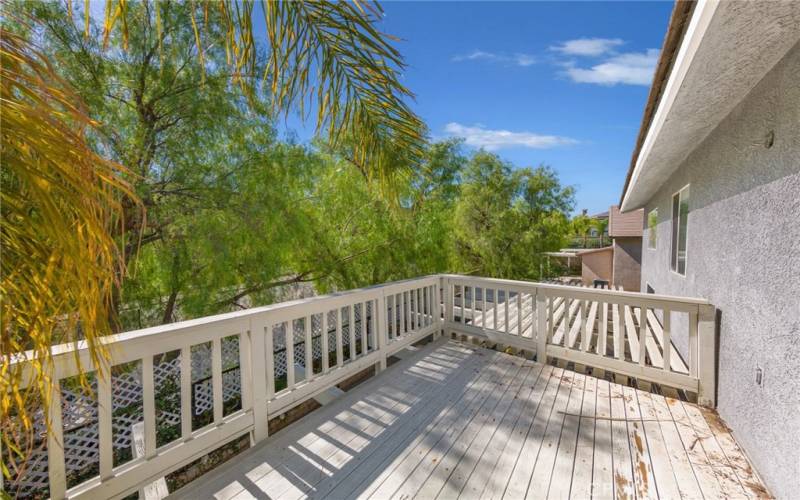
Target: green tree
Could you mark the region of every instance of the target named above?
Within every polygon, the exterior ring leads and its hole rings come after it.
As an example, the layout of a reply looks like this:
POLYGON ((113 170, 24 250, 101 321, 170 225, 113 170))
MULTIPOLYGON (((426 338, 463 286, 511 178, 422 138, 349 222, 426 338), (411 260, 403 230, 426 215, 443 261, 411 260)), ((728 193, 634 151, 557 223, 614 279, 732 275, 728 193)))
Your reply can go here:
MULTIPOLYGON (((186 137, 176 132, 166 139, 166 129, 178 130, 188 121, 181 111, 182 98, 202 85, 228 90, 237 83, 244 99, 236 108, 240 112, 263 106, 260 91, 269 96, 271 116, 309 102, 317 104, 317 124, 335 149, 343 136, 353 138, 350 160, 383 186, 391 186, 398 172, 393 168, 413 168, 424 150, 424 127, 407 105, 410 92, 398 81, 403 62, 399 53, 375 27, 381 8, 360 2, 239 2, 234 0, 185 2, 108 0, 102 34, 92 30, 88 0, 84 4, 84 17, 67 1, 67 14, 56 12, 64 23, 83 17, 84 32, 61 30, 63 47, 76 48, 86 82, 110 80, 112 84, 77 96, 50 64, 62 55, 56 51, 44 54, 36 48, 42 21, 53 22, 53 4, 20 2, 3 11, 2 27, 3 167, 3 188, 2 353, 4 357, 0 394, 3 417, 18 415, 23 434, 32 431, 25 401, 36 398, 47 411, 51 372, 50 345, 75 339, 78 331, 87 341, 94 364, 103 362, 104 354, 97 339, 111 330, 108 320, 121 302, 119 288, 124 268, 139 245, 162 240, 174 230, 180 237, 180 225, 159 213, 146 218, 139 208, 141 195, 153 213, 161 196, 192 198, 188 191, 179 194, 172 187, 181 180, 174 166, 156 155, 169 140, 188 145, 183 154, 210 162, 201 146, 211 141, 213 134, 192 145, 201 134, 185 126, 186 137), (137 115, 136 122, 109 114, 103 128, 85 112, 83 99, 90 108, 116 98, 122 105, 116 112, 137 115), (32 380, 24 390, 20 383, 21 372, 11 360, 29 347, 36 351, 32 380), (194 47, 181 54, 170 52, 172 26, 194 33, 194 47), (257 4, 262 9, 267 26, 265 43, 258 45, 252 19, 257 4), (125 169, 159 181, 131 189, 124 181, 125 169), (100 35, 111 54, 118 56, 113 63, 94 64, 100 35), (116 65, 127 58, 140 61, 143 72, 125 75, 116 65), (404 150, 413 162, 399 164, 386 161, 395 149, 404 150), (168 65, 181 57, 199 73, 168 65), (133 127, 138 133, 117 136, 116 127, 133 127), (261 68, 259 52, 266 47, 268 58, 261 68), (228 77, 215 82, 215 73, 226 71, 228 77), (264 74, 267 78, 263 90, 256 84, 264 74), (107 161, 111 156, 122 160, 122 165, 107 161), (159 82, 155 89, 141 82, 159 82), (178 75, 183 82, 169 81, 178 75)), ((179 263, 188 250, 175 244, 171 248, 170 285, 181 284, 179 263)), ((4 448, 17 450, 12 433, 3 421, 4 448)), ((197 172, 185 172, 190 181, 216 175, 199 167, 197 172)), ((229 116, 215 115, 222 123, 229 116)))
POLYGON ((321 291, 350 288, 449 270, 448 256, 452 208, 458 192, 459 173, 464 161, 458 141, 448 141, 431 145, 426 151, 419 169, 398 186, 399 206, 388 200, 372 185, 366 182, 345 162, 326 155, 321 175, 316 178, 306 213, 314 220, 307 225, 314 231, 303 242, 298 242, 294 267, 298 269, 311 268, 313 263, 325 271, 317 273, 317 285, 321 291))
POLYGON ((541 277, 541 267, 544 260, 543 252, 556 250, 563 244, 568 228, 568 213, 573 207, 573 188, 562 186, 553 170, 547 167, 514 169, 493 154, 481 151, 475 154, 465 167, 461 191, 454 210, 453 267, 461 272, 513 279, 537 279, 541 277))
POLYGON ((601 243, 603 243, 605 239, 608 230, 609 220, 608 218, 598 218, 593 220, 593 226, 597 231, 598 234, 601 239, 601 243))
POLYGON ((582 213, 574 217, 570 222, 570 229, 573 236, 583 237, 587 235, 593 224, 593 220, 585 214, 582 213))
MULTIPOLYGON (((446 269, 450 209, 458 192, 459 171, 464 162, 457 140, 436 144, 426 149, 418 169, 409 168, 415 159, 396 154, 397 170, 410 172, 394 180, 398 202, 389 197, 359 168, 355 168, 349 151, 330 150, 328 142, 318 142, 316 150, 281 142, 276 139, 265 97, 253 96, 247 102, 231 84, 222 51, 205 51, 206 63, 216 70, 203 69, 194 54, 194 35, 185 11, 162 11, 161 41, 142 7, 132 7, 127 16, 140 20, 128 31, 127 50, 106 50, 97 42, 84 38, 56 4, 36 6, 48 29, 42 34, 49 52, 58 54, 59 67, 85 98, 99 122, 110 124, 100 128, 96 143, 122 162, 137 166, 133 184, 148 209, 147 218, 128 218, 125 259, 130 269, 117 300, 122 329, 148 326, 272 302, 288 284, 311 283, 320 291, 357 287, 446 269)), ((126 40, 119 33, 110 37, 109 46, 121 49, 126 40)))

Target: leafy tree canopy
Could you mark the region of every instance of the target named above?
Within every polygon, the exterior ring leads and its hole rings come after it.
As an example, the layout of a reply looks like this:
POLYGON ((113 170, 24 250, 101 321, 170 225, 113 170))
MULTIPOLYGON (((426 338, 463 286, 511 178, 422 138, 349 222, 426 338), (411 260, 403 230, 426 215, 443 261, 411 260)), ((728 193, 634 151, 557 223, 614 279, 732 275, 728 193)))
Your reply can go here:
POLYGON ((562 187, 554 171, 547 167, 514 169, 495 155, 484 151, 474 155, 464 168, 460 195, 455 203, 453 226, 453 263, 455 268, 470 274, 518 279, 536 279, 541 277, 542 252, 557 250, 563 243, 569 222, 567 216, 573 205, 574 190, 570 187, 562 187))
MULTIPOLYGON (((127 2, 124 31, 89 23, 90 37, 71 20, 67 6, 57 3, 22 3, 14 5, 39 22, 20 31, 36 43, 59 78, 57 110, 69 109, 69 95, 60 86, 74 89, 75 98, 85 105, 74 121, 92 123, 76 152, 83 184, 67 185, 49 210, 69 215, 54 234, 25 236, 38 245, 16 248, 18 260, 4 259, 4 278, 19 270, 33 247, 37 274, 64 278, 54 289, 75 289, 46 319, 76 307, 85 280, 104 284, 90 301, 100 324, 93 332, 132 329, 284 300, 291 286, 304 286, 313 294, 439 272, 457 272, 518 279, 540 279, 543 252, 560 248, 568 231, 574 189, 562 186, 552 168, 516 168, 487 152, 465 153, 457 140, 408 146, 419 130, 405 129, 409 116, 390 117, 389 131, 367 139, 357 131, 368 127, 375 110, 341 105, 325 124, 345 130, 333 140, 327 134, 312 145, 301 145, 279 136, 274 125, 276 107, 285 110, 292 96, 276 94, 269 87, 283 72, 275 73, 275 52, 256 55, 243 66, 231 65, 225 43, 212 43, 227 36, 225 13, 211 8, 207 16, 170 2, 127 2), (267 74, 267 87, 240 92, 244 72, 267 74), (65 241, 62 237, 86 219, 97 236, 65 241), (375 177, 392 176, 393 196, 386 196, 384 184, 372 182, 375 177), (96 190, 106 205, 75 201, 96 190), (99 254, 105 264, 87 273, 79 262, 95 262, 99 254), (88 241, 102 252, 86 255, 78 247, 88 241), (64 261, 49 258, 64 247, 64 261), (198 21, 204 33, 198 50, 198 21), (60 241, 64 245, 50 248, 48 241, 60 241), (379 149, 378 168, 371 162, 379 149), (377 148, 387 141, 395 146, 377 148), (96 222, 86 214, 99 214, 96 222)), ((26 196, 20 172, 3 169, 3 229, 20 229, 36 215, 39 231, 48 228, 42 206, 16 204, 26 196)), ((46 351, 50 343, 72 338, 47 332, 36 337, 17 329, 9 353, 36 346, 46 351)), ((313 16, 312 12, 272 11, 274 23, 288 16, 313 16)), ((368 107, 376 89, 362 88, 368 107)), ((3 135, 4 164, 12 141, 3 135)), ((73 142, 69 130, 49 128, 73 142)), ((297 53, 284 63, 297 69, 297 53)), ((3 87, 4 98, 22 90, 3 87)), ((304 83, 286 91, 299 96, 304 83)), ((270 31, 274 44, 287 40, 270 31)), ((48 129, 47 119, 34 124, 42 130, 48 129)), ((392 87, 393 73, 380 86, 392 87)), ((84 326, 76 317, 68 327, 84 326)), ((41 379, 40 390, 46 394, 46 379, 41 379)))

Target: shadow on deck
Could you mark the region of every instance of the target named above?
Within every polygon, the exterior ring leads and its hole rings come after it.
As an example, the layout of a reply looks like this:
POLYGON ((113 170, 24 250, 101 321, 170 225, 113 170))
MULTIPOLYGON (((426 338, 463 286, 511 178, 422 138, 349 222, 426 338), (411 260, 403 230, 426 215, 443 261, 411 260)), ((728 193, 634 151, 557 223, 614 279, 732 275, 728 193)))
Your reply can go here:
POLYGON ((260 499, 273 498, 458 498, 580 498, 645 497, 678 498, 767 496, 766 490, 717 414, 699 406, 570 371, 444 338, 425 347, 321 409, 314 412, 173 494, 172 498, 260 499))

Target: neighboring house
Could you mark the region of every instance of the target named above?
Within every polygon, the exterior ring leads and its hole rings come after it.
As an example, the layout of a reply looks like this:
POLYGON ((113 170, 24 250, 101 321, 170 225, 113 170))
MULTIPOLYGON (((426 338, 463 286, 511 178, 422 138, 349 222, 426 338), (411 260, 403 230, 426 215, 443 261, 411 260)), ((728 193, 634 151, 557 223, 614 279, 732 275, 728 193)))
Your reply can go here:
POLYGON ((609 227, 609 235, 612 239, 613 254, 612 281, 613 285, 623 288, 627 291, 640 291, 640 274, 642 247, 642 240, 643 210, 637 210, 625 214, 621 213, 618 206, 612 206, 610 210, 609 227))
POLYGON ((579 251, 577 254, 581 260, 581 276, 583 284, 587 286, 591 286, 597 281, 603 281, 611 285, 613 268, 613 246, 599 248, 579 251))
MULTIPOLYGON (((659 61, 621 201, 622 211, 644 208, 641 287, 659 294, 704 297, 718 308, 718 410, 777 498, 796 498, 800 492, 800 212, 800 2, 705 2, 694 5, 680 2, 676 5, 659 61)), ((685 335, 672 336, 678 348, 685 356, 689 340, 685 335)))
POLYGON ((625 214, 621 213, 618 206, 611 206, 609 213, 609 220, 608 235, 613 239, 610 246, 577 252, 582 264, 582 280, 585 285, 593 285, 596 280, 604 281, 615 287, 622 288, 627 291, 640 291, 641 242, 642 238, 643 210, 637 210, 625 214))

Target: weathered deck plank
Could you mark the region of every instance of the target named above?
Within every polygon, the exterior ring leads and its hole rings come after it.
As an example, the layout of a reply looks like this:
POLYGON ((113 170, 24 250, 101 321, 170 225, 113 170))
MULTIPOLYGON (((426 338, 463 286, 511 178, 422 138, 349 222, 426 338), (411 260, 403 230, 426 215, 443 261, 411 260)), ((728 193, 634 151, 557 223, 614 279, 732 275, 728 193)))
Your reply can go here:
POLYGON ((711 498, 767 494, 738 445, 716 414, 693 405, 586 375, 449 340, 442 340, 422 347, 373 378, 293 424, 176 493, 173 498, 247 499, 252 498, 513 498, 711 498))
MULTIPOLYGON (((582 404, 580 412, 580 418, 574 465, 571 475, 571 480, 567 486, 564 498, 590 498, 592 494, 592 486, 595 432, 596 423, 597 379, 590 376, 586 378, 582 404)), ((555 496, 555 492, 551 486, 550 496, 555 496)))
MULTIPOLYGON (((614 468, 612 456, 612 424, 611 419, 612 415, 610 403, 610 383, 606 380, 599 379, 597 383, 597 390, 596 417, 593 450, 592 494, 597 498, 612 498, 614 493, 614 468)), ((578 488, 575 484, 573 479, 573 488, 578 488)))
POLYGON ((524 415, 531 414, 531 410, 539 399, 552 370, 550 366, 539 366, 535 368, 536 376, 535 384, 531 383, 523 385, 520 397, 516 398, 511 408, 499 426, 489 445, 478 461, 463 488, 458 492, 460 497, 469 498, 477 498, 488 484, 496 477, 493 473, 505 450, 513 447, 513 437, 519 435, 518 431, 524 424, 524 415))
MULTIPOLYGON (((552 475, 557 480, 549 481, 549 490, 541 490, 548 498, 559 499, 568 499, 570 495, 571 480, 576 459, 579 431, 581 424, 581 415, 584 398, 594 394, 585 390, 587 376, 577 373, 573 375, 572 388, 557 449, 552 475)), ((531 498, 544 498, 545 495, 534 494, 531 498)))
MULTIPOLYGON (((549 365, 544 367, 542 374, 534 387, 531 398, 526 404, 521 417, 518 421, 512 433, 513 437, 504 449, 498 461, 489 476, 489 480, 481 493, 480 498, 501 498, 504 492, 526 442, 533 425, 536 416, 542 412, 549 411, 548 400, 544 395, 548 392, 552 394, 553 388, 557 387, 560 379, 560 371, 549 365)), ((552 396, 549 401, 552 405, 552 396)))

